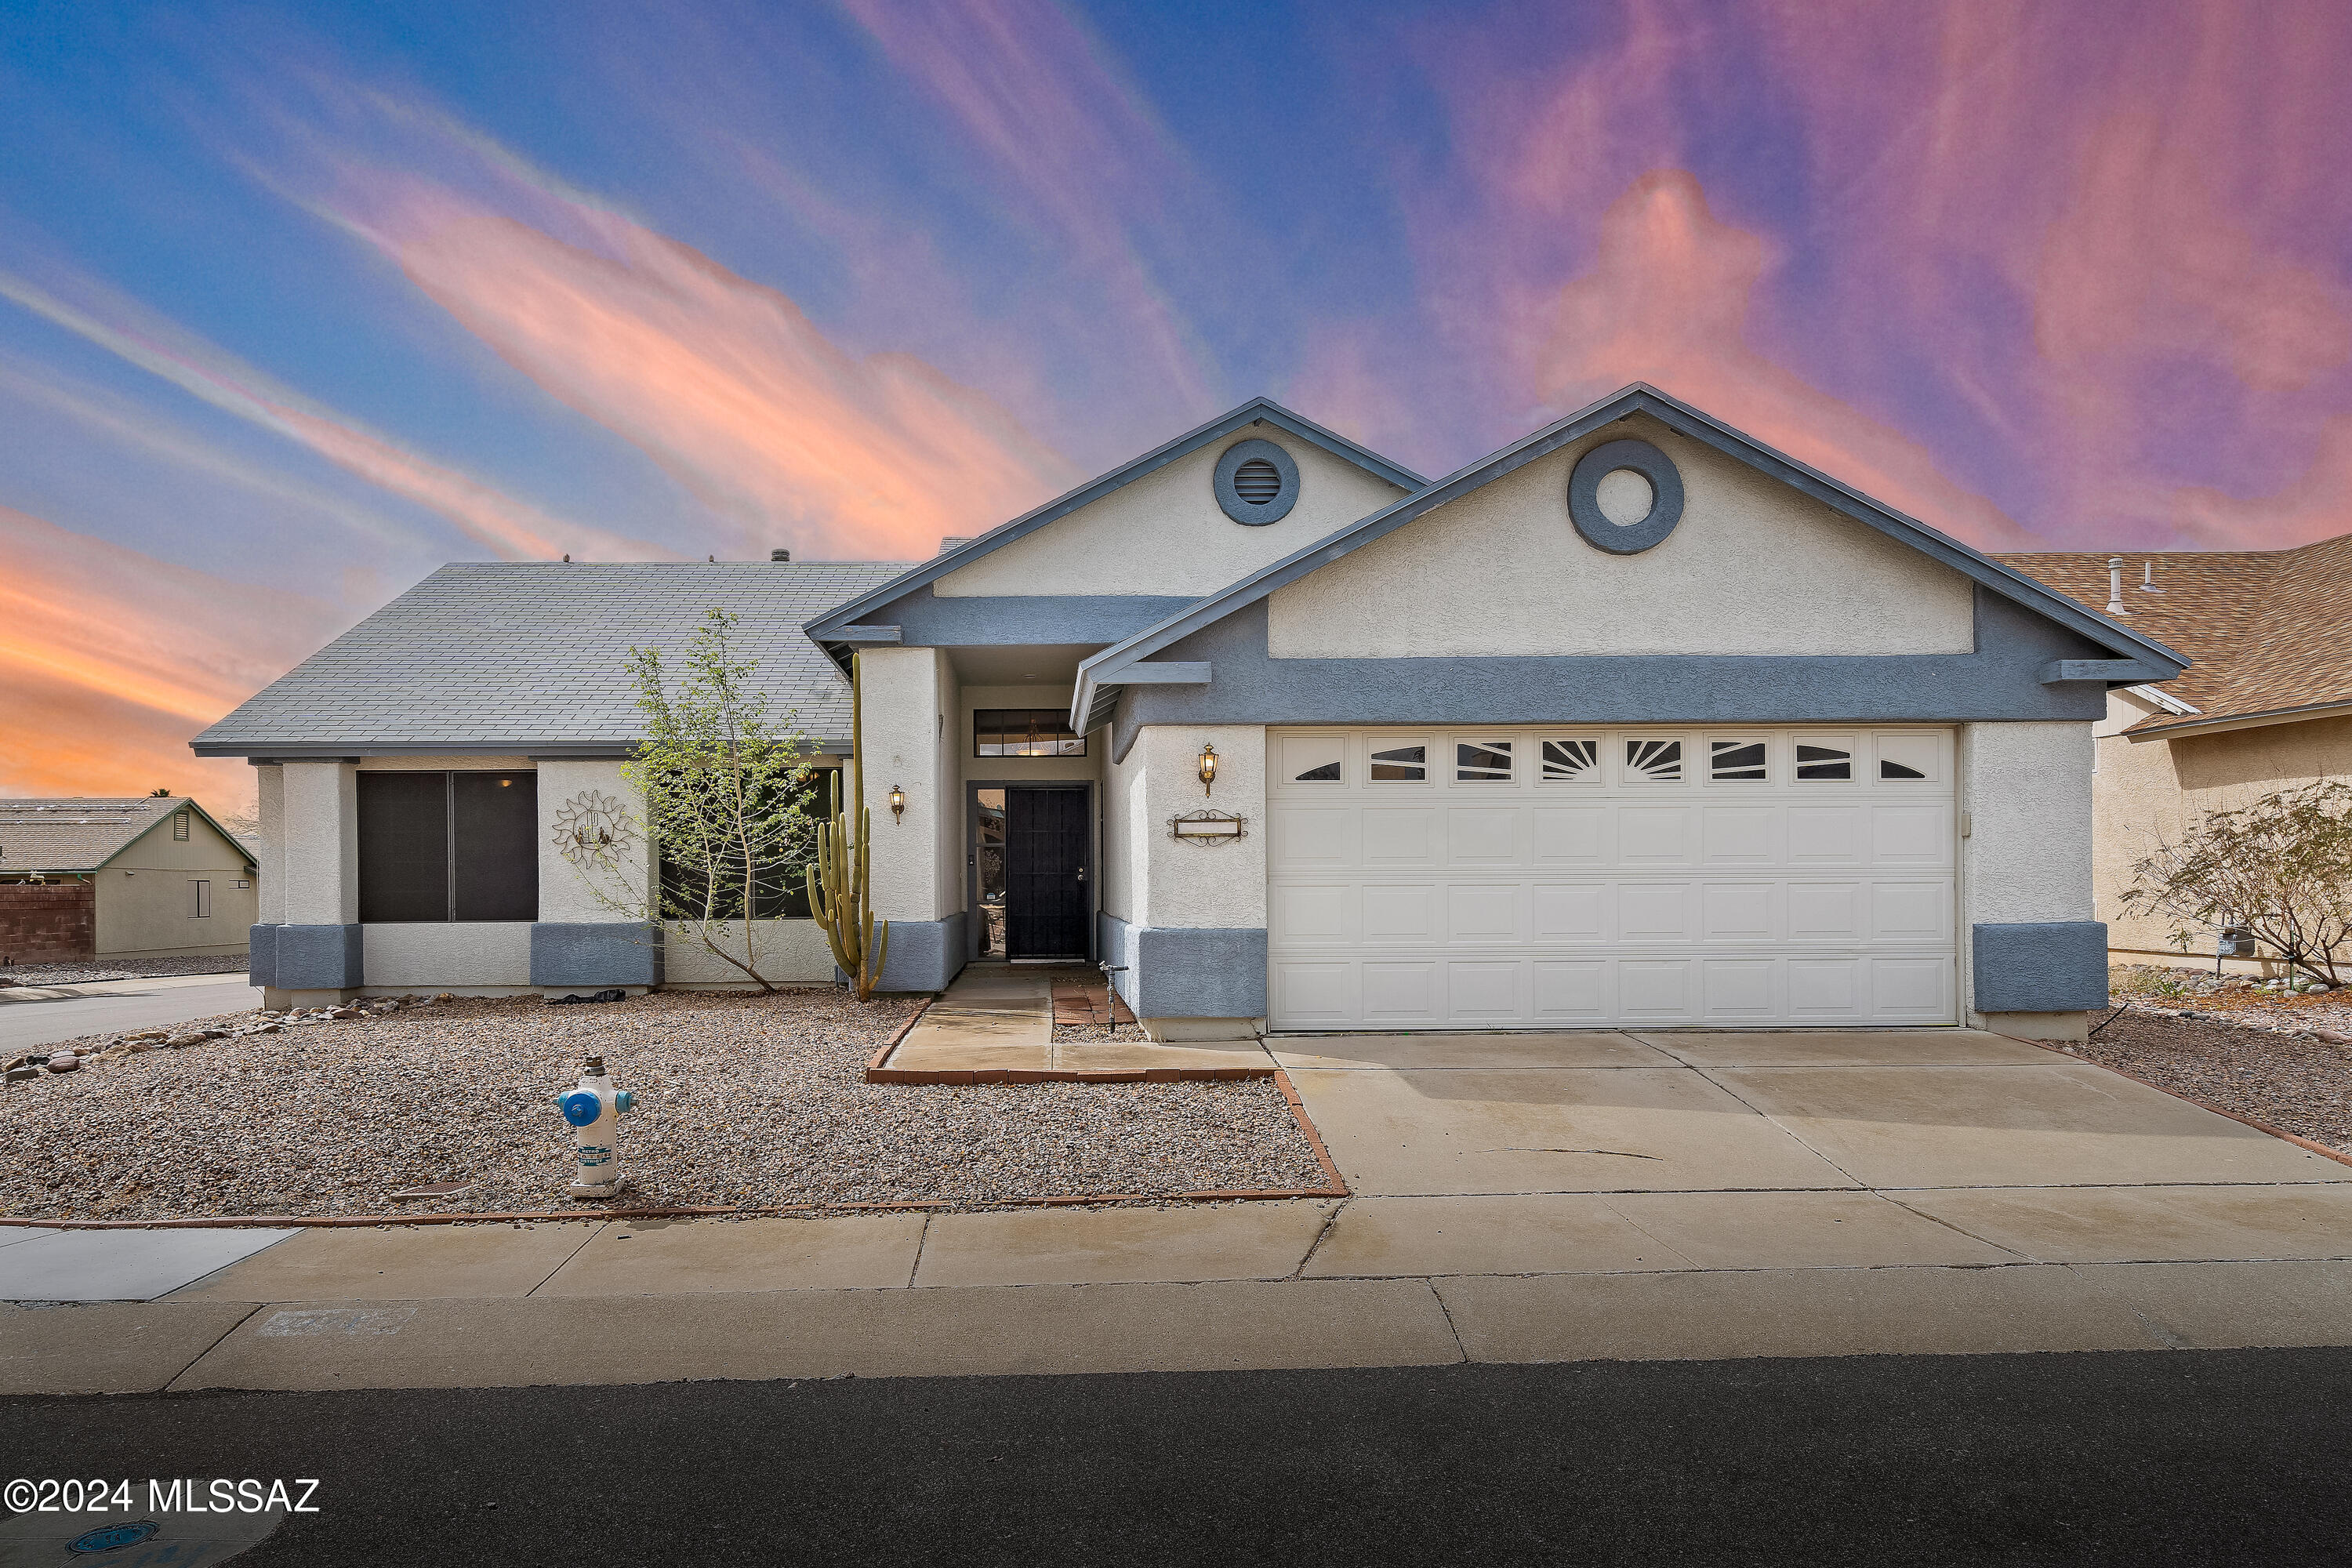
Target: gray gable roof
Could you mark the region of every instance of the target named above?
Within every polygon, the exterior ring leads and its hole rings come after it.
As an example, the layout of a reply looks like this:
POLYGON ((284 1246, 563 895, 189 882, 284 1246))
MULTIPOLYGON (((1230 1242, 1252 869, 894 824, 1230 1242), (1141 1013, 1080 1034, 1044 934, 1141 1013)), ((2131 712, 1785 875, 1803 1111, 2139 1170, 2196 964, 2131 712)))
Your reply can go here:
POLYGON ((0 798, 0 872, 88 872, 99 869, 178 810, 191 810, 252 863, 252 852, 190 798, 166 797, 0 798))
POLYGON ((695 626, 713 606, 737 614, 740 655, 759 661, 757 679, 777 718, 796 710, 798 727, 814 740, 845 744, 849 731, 849 690, 840 672, 799 628, 805 618, 902 573, 904 563, 578 563, 501 562, 447 564, 238 707, 192 742, 198 754, 262 756, 425 753, 612 754, 635 745, 642 721, 625 662, 631 646, 658 647, 674 670, 695 626))
POLYGON ((1939 561, 1990 590, 2055 622, 2123 658, 2158 667, 2131 679, 2158 681, 2178 676, 2189 662, 2185 657, 2074 602, 2027 575, 1794 459, 1646 384, 1635 383, 1250 575, 1081 662, 1071 710, 1074 722, 1100 721, 1098 696, 1118 684, 1121 671, 1308 574, 1497 479, 1633 413, 1648 414, 1677 433, 1733 457, 1850 518, 1939 561))
POLYGON ((1325 449, 1410 492, 1427 483, 1422 477, 1261 395, 1042 506, 910 568, 881 586, 807 622, 809 635, 823 644, 894 601, 1211 443, 1261 421, 1325 449))

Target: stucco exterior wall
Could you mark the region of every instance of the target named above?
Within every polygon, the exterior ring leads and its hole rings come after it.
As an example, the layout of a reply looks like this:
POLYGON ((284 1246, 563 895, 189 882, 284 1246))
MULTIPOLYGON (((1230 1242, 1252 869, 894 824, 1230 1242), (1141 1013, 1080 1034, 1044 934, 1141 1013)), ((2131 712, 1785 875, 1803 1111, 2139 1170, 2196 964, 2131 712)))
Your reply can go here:
POLYGON ((280 765, 283 777, 284 922, 300 925, 350 924, 358 920, 356 766, 334 761, 290 761, 280 765))
POLYGON ((257 815, 258 821, 258 900, 255 923, 278 925, 286 921, 284 887, 286 869, 284 829, 284 771, 280 765, 257 767, 257 815))
POLYGON ((365 991, 413 989, 461 991, 530 987, 530 977, 531 921, 467 922, 370 923, 362 928, 365 991))
POLYGON ((1124 884, 1130 913, 1109 910, 1138 927, 1263 931, 1266 923, 1265 730, 1257 725, 1147 726, 1115 774, 1119 826, 1127 837, 1124 884), (1238 840, 1203 844, 1178 842, 1168 832, 1169 818, 1207 808, 1245 817, 1247 835, 1238 840), (1204 743, 1213 743, 1220 760, 1213 792, 1203 795, 1196 762, 1204 743))
POLYGON ((2087 921, 2095 919, 2093 893, 2092 734, 2088 722, 1977 722, 1962 726, 1960 742, 1961 789, 1958 807, 1969 820, 1961 847, 1963 982, 1972 991, 1972 931, 1978 925, 2087 921))
POLYGON ((627 921, 631 906, 642 909, 651 891, 655 863, 654 849, 644 835, 640 795, 622 775, 620 761, 543 761, 535 764, 538 823, 539 918, 545 922, 590 923, 627 921), (614 847, 610 866, 575 866, 556 840, 557 822, 567 805, 593 794, 617 802, 636 830, 614 847))
POLYGON ((1348 461, 1273 426, 1255 423, 1226 438, 1214 441, 938 580, 932 590, 940 597, 1076 595, 1203 595, 1399 500, 1405 492, 1348 461), (1299 468, 1299 496, 1290 513, 1270 525, 1244 526, 1225 516, 1213 495, 1213 476, 1223 452, 1240 441, 1268 439, 1286 451, 1299 468))
POLYGON ((960 844, 961 795, 949 749, 947 714, 957 695, 945 654, 925 647, 879 647, 862 652, 864 755, 857 769, 872 826, 872 899, 877 918, 937 921, 963 904, 955 847, 960 844), (894 821, 887 796, 894 784, 906 788, 904 816, 894 821))
MULTIPOLYGON (((832 984, 837 971, 824 934, 814 920, 758 921, 756 935, 762 947, 761 972, 776 984, 832 984)), ((664 946, 665 985, 671 987, 719 988, 730 987, 755 988, 755 983, 744 977, 740 971, 710 953, 696 938, 685 934, 674 924, 667 929, 664 946)))
POLYGON ((1973 586, 1967 578, 1726 456, 1643 418, 1613 426, 1450 503, 1275 592, 1268 603, 1268 652, 1277 658, 1631 654, 1867 655, 1966 653, 1973 650, 1973 586), (1565 494, 1575 460, 1591 446, 1633 436, 1653 442, 1676 463, 1686 496, 1681 524, 1658 546, 1633 555, 1613 555, 1585 543, 1570 523, 1565 494))
POLYGON ((2352 783, 2352 719, 2329 719, 2167 739, 2134 741, 2119 731, 2154 710, 2154 706, 2121 689, 2110 695, 2110 718, 2098 726, 2094 862, 2097 918, 2109 923, 2112 950, 2157 961, 2174 955, 2202 964, 2211 963, 2213 931, 2197 930, 2185 948, 2172 941, 2173 917, 2126 912, 2119 896, 2135 884, 2130 867, 2205 813, 2242 805, 2271 793, 2325 780, 2352 783))

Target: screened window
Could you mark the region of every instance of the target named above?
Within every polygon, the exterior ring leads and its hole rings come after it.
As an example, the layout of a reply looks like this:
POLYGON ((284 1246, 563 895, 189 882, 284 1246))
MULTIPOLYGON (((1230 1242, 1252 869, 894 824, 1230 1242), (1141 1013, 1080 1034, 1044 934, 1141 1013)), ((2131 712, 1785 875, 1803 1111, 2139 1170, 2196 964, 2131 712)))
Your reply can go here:
POLYGON ((536 777, 532 773, 362 773, 357 779, 360 916, 362 922, 531 921, 538 914, 536 777))
POLYGON ((1070 730, 1066 711, 1058 710, 981 710, 974 712, 974 755, 978 757, 1082 757, 1087 754, 1086 737, 1070 730))
MULTIPOLYGON (((718 919, 740 919, 743 906, 740 871, 730 866, 715 879, 694 868, 682 867, 664 855, 659 867, 667 906, 698 912, 709 906, 718 919)), ((752 901, 752 919, 806 919, 814 914, 804 876, 810 858, 772 860, 757 868, 752 901)), ((814 768, 802 810, 820 819, 833 816, 836 785, 845 789, 848 784, 840 767, 814 768)), ((814 846, 805 846, 806 854, 814 856, 814 846)))

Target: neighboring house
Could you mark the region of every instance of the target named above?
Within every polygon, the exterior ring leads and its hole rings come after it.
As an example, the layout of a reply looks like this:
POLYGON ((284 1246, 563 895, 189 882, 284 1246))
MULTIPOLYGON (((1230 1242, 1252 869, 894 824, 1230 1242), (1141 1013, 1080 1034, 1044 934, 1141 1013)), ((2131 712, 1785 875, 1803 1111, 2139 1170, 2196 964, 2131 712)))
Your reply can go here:
MULTIPOLYGON (((1633 386, 1433 484, 1265 400, 1254 401, 1060 499, 919 564, 476 564, 440 571, 198 737, 197 751, 259 763, 268 900, 253 942, 256 980, 299 1000, 369 989, 561 989, 709 982, 709 969, 591 897, 563 849, 566 825, 629 795, 619 768, 639 726, 621 660, 631 643, 677 647, 710 605, 740 614, 769 690, 835 761, 848 749, 846 667, 860 655, 875 909, 892 922, 886 989, 935 990, 974 959, 1101 961, 1157 1038, 1213 1038, 1271 1030, 1961 1025, 2070 1038, 2105 995, 2105 937, 2091 904, 2091 731, 2114 685, 2173 679, 2186 662, 2172 651, 1644 386, 1633 386)), ((821 943, 795 938, 793 980, 832 979, 821 943)))
POLYGON ((0 964, 237 953, 245 949, 257 912, 257 864, 243 846, 192 799, 159 796, 130 799, 0 799, 0 964))
MULTIPOLYGON (((2098 910, 2117 956, 2142 962, 2214 961, 2216 930, 2193 931, 2185 945, 2174 940, 2180 921, 2165 915, 2124 914, 2117 897, 2133 885, 2131 866, 2200 815, 2326 779, 2352 783, 2352 534, 2294 549, 2267 552, 2113 555, 2105 552, 2006 554, 1998 559, 2193 658, 2195 665, 2176 680, 2117 689, 2096 727, 2095 876, 2098 910)), ((2229 963, 2239 972, 2277 967, 2260 960, 2229 963)))

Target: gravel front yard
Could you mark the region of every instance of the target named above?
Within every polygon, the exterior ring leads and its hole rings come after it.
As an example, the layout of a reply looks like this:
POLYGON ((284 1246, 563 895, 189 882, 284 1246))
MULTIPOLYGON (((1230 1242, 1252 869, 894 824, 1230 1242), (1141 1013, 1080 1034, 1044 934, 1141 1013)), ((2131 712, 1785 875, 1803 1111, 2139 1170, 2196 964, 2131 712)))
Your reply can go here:
POLYGON ((2331 997, 2265 997, 2256 1000, 2227 994, 2155 1007, 2138 998, 2074 1052, 2212 1108, 2234 1112, 2352 1155, 2352 1008, 2331 997))
POLYGON ((1323 1172, 1271 1082, 922 1086, 865 1083, 864 1063, 914 1012, 914 1002, 880 1000, 866 1008, 829 989, 767 997, 674 992, 600 1005, 552 1006, 534 999, 463 999, 107 1060, 0 1090, 0 1212, 25 1217, 167 1218, 208 1215, 548 1211, 565 1209, 571 1141, 553 1098, 574 1084, 583 1057, 601 1052, 618 1086, 637 1091, 637 1109, 622 1121, 621 1160, 635 1184, 622 1202, 650 1206, 834 1205, 938 1199, 975 1206, 1028 1196, 1322 1186, 1323 1172), (478 1184, 450 1198, 392 1203, 392 1190, 462 1179, 478 1184))

